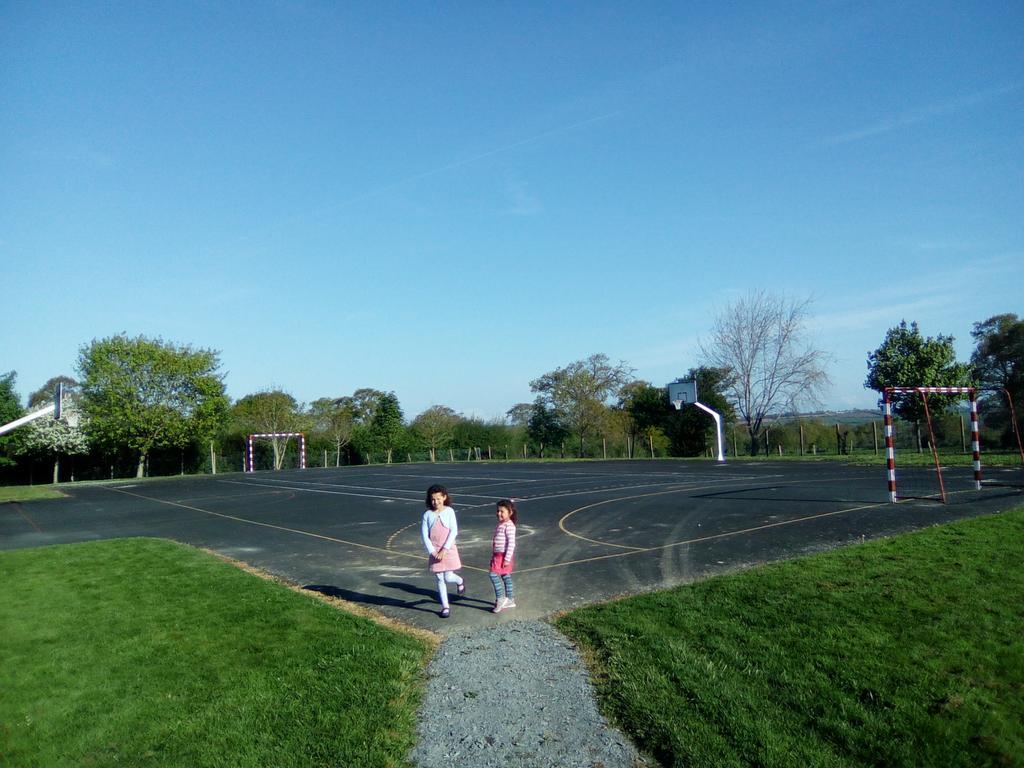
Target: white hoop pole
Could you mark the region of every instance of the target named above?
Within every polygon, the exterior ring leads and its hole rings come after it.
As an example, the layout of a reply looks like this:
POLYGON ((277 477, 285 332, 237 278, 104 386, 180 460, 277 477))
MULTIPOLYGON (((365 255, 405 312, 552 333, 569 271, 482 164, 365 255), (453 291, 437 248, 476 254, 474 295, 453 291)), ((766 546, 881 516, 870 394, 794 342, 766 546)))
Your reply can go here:
POLYGON ((50 404, 37 411, 22 417, 4 425, 0 426, 0 434, 3 434, 25 424, 42 417, 55 413, 55 404, 50 404))
POLYGON ((717 459, 720 463, 725 461, 723 445, 722 420, 720 414, 710 408, 699 402, 695 401, 693 404, 707 413, 711 415, 715 422, 716 428, 717 452, 717 459))

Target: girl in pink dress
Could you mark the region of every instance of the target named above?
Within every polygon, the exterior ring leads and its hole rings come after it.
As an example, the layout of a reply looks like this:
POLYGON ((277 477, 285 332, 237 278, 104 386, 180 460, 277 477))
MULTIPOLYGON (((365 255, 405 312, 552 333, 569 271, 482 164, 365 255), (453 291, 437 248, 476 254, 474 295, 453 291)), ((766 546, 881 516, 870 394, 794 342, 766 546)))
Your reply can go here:
POLYGON ((439 485, 433 485, 427 490, 426 497, 427 508, 423 516, 421 528, 422 539, 429 556, 429 569, 436 577, 440 600, 442 607, 440 614, 441 618, 448 618, 450 614, 447 583, 456 583, 457 593, 461 597, 465 591, 464 580, 454 572, 461 569, 461 561, 455 543, 458 532, 458 526, 454 510, 450 507, 451 499, 446 487, 439 485))
POLYGON ((513 584, 511 575, 514 567, 514 554, 516 546, 516 533, 517 513, 514 503, 511 499, 503 499, 497 502, 496 515, 498 522, 492 540, 492 556, 490 564, 489 573, 495 592, 495 605, 492 611, 497 614, 503 610, 516 607, 513 584))

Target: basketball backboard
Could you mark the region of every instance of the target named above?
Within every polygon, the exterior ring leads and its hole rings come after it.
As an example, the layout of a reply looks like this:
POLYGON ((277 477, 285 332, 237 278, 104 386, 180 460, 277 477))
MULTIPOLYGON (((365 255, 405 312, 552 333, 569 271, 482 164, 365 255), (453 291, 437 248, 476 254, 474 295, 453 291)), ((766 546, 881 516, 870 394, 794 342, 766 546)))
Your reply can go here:
POLYGON ((683 405, 693 404, 697 401, 697 388, 695 379, 687 381, 678 379, 668 384, 668 391, 669 399, 678 409, 683 405))

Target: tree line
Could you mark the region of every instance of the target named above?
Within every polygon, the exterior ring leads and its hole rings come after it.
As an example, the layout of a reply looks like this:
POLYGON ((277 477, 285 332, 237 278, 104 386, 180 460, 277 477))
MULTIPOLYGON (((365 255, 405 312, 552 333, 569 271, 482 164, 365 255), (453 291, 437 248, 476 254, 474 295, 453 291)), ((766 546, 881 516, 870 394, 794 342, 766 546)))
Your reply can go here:
MULTIPOLYGON (((530 382, 533 401, 512 405, 502 419, 487 421, 462 415, 447 405, 433 405, 409 420, 394 392, 361 387, 350 394, 325 395, 306 405, 280 389, 259 390, 232 403, 227 396, 217 351, 144 337, 120 335, 92 341, 80 348, 75 376, 56 376, 31 394, 23 410, 14 391, 16 373, 0 376, 0 425, 51 402, 58 380, 67 392, 62 419, 40 419, 0 437, 0 481, 34 482, 37 465, 48 464, 52 479, 241 470, 247 434, 304 433, 312 465, 495 458, 698 456, 711 454, 715 438, 711 417, 696 408, 673 408, 665 387, 634 378, 631 366, 598 353, 547 372, 530 382)), ((734 302, 716 318, 697 365, 685 377, 696 381, 701 402, 720 413, 733 439, 729 451, 756 455, 781 449, 783 435, 792 435, 793 415, 817 402, 828 379, 825 368, 830 357, 806 340, 808 303, 755 291, 734 302)), ((952 336, 923 337, 916 323, 903 322, 888 331, 879 348, 868 353, 866 387, 881 392, 886 386, 978 386, 986 388, 986 423, 993 441, 1010 444, 1013 428, 1005 388, 1019 404, 1024 398, 1024 321, 1009 313, 974 324, 975 350, 969 363, 956 362, 952 336)), ((291 438, 270 438, 257 442, 257 466, 279 468, 295 465, 297 445, 291 438)), ((920 397, 900 396, 893 399, 896 416, 912 423, 921 421, 920 397)), ((837 429, 836 450, 867 443, 866 435, 837 429)), ((956 396, 930 398, 930 409, 940 416, 957 404, 956 396)), ((808 442, 815 452, 833 441, 820 436, 808 442)))

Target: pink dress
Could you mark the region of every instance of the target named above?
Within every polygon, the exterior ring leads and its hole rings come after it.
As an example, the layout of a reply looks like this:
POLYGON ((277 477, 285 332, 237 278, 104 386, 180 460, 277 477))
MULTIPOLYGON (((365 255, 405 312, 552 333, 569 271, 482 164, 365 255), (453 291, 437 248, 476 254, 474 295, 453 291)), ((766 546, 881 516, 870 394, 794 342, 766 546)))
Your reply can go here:
POLYGON ((509 520, 498 524, 492 542, 492 556, 489 569, 491 573, 502 575, 510 575, 514 569, 514 556, 516 537, 516 525, 509 520))
MULTIPOLYGON (((459 570, 462 566, 457 547, 453 544, 442 559, 438 560, 432 554, 429 558, 429 570, 435 573, 459 570)), ((439 515, 429 531, 429 539, 435 549, 441 549, 448 537, 450 530, 447 526, 446 528, 439 515)))

